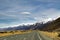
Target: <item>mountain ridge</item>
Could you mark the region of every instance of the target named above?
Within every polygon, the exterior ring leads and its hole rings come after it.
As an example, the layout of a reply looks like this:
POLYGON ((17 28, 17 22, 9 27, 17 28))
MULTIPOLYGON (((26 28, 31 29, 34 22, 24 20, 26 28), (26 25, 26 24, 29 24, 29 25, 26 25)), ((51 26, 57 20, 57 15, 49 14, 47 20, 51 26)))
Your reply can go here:
POLYGON ((48 31, 52 31, 56 29, 60 28, 60 16, 59 18, 55 19, 57 20, 49 21, 46 23, 40 22, 42 23, 36 23, 32 25, 26 25, 20 26, 20 25, 16 27, 11 27, 0 29, 0 31, 5 30, 39 30, 48 31))

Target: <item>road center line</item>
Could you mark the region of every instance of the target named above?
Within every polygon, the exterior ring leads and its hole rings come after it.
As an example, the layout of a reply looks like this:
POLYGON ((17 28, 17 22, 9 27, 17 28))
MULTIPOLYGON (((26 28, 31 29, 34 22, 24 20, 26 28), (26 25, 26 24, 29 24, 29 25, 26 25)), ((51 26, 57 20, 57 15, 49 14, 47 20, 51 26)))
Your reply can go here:
POLYGON ((42 40, 40 36, 39 37, 39 33, 37 33, 38 38, 41 40, 42 40))

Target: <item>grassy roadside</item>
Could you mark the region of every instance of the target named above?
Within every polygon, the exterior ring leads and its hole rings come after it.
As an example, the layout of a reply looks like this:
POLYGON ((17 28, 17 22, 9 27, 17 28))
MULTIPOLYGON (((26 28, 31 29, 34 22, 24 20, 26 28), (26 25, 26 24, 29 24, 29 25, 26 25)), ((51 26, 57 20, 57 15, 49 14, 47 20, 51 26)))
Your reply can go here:
POLYGON ((15 31, 8 31, 5 33, 1 33, 0 31, 0 37, 7 36, 19 34, 23 34, 30 33, 33 31, 29 30, 24 31, 22 30, 23 31, 17 30, 15 31))
POLYGON ((51 32, 43 31, 39 31, 39 33, 41 33, 46 36, 50 38, 51 38, 59 40, 58 39, 60 40, 60 36, 59 38, 58 36, 60 32, 51 32))
POLYGON ((60 40, 60 37, 58 37, 59 34, 57 33, 60 33, 60 32, 50 32, 44 31, 34 30, 30 30, 22 31, 24 30, 20 31, 22 30, 18 30, 14 31, 7 31, 7 33, 0 33, 0 37, 13 35, 19 34, 23 34, 32 33, 30 32, 34 31, 38 32, 50 38, 57 39, 59 39, 60 40))

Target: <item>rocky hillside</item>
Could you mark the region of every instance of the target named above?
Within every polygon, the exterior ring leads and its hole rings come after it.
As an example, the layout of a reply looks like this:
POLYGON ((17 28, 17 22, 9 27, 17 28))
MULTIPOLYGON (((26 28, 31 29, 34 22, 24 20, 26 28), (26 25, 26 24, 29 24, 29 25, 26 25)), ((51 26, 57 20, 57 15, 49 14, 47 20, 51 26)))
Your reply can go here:
POLYGON ((52 31, 57 29, 57 31, 60 27, 60 17, 55 20, 51 22, 49 22, 43 25, 46 27, 43 27, 42 31, 43 30, 48 31, 52 31))

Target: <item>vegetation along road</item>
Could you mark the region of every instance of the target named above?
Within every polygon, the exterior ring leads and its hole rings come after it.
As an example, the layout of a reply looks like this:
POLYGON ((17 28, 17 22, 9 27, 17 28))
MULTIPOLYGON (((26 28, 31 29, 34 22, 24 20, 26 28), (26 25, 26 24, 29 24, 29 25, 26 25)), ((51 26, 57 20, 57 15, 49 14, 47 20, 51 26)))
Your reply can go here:
POLYGON ((33 31, 30 33, 24 34, 22 34, 18 35, 20 34, 10 36, 0 37, 0 40, 53 40, 53 39, 45 36, 37 31, 33 31))

